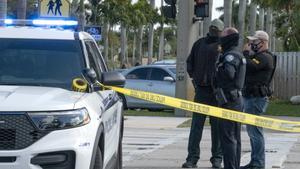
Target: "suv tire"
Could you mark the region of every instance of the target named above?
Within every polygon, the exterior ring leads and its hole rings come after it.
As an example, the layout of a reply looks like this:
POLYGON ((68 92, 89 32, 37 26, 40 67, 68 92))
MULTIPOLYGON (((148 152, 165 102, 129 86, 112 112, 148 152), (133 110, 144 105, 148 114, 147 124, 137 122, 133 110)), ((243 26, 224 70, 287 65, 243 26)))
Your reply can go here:
POLYGON ((94 169, 103 169, 103 162, 102 153, 99 147, 97 147, 96 156, 95 158, 94 169))
POLYGON ((115 167, 115 169, 122 169, 123 165, 123 160, 122 155, 123 157, 122 152, 122 140, 120 136, 118 150, 117 159, 115 167))
POLYGON ((119 96, 123 103, 123 109, 126 110, 128 109, 127 104, 126 98, 123 94, 119 94, 119 96))

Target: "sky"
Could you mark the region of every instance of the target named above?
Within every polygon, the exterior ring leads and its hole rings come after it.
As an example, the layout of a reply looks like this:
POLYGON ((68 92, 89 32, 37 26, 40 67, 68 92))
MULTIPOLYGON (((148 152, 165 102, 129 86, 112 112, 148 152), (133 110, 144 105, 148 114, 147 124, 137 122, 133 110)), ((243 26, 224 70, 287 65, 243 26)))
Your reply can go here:
MULTIPOLYGON (((217 7, 223 6, 223 4, 224 0, 213 0, 213 6, 212 19, 218 18, 221 14, 221 13, 215 10, 217 7)), ((161 5, 161 0, 155 0, 155 3, 156 7, 160 7, 161 5)), ((136 2, 138 0, 132 0, 132 2, 136 2)), ((192 1, 194 0, 189 0, 192 1)))

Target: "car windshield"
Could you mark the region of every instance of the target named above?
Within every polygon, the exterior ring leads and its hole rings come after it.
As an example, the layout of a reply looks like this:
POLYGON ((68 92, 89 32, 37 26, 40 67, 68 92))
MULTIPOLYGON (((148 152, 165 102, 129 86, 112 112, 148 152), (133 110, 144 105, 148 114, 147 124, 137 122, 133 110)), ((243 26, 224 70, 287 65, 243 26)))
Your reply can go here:
POLYGON ((84 67, 84 62, 83 55, 79 41, 69 40, 51 40, 29 39, 0 39, 0 85, 20 85, 37 86, 58 87, 66 89, 71 89, 71 83, 74 78, 81 76, 81 72, 84 67))

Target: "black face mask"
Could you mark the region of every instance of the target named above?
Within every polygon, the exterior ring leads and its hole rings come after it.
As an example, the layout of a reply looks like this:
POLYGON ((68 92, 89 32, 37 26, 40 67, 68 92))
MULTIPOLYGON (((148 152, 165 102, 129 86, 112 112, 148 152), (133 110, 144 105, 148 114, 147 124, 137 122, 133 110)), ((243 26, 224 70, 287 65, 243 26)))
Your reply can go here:
POLYGON ((258 46, 263 42, 260 42, 256 44, 252 43, 250 44, 251 48, 252 51, 256 53, 262 48, 262 46, 258 46))
POLYGON ((212 37, 219 38, 220 34, 220 31, 216 28, 213 26, 212 25, 209 29, 209 35, 212 37))
POLYGON ((225 52, 231 48, 235 46, 238 46, 239 36, 239 34, 237 33, 233 33, 235 34, 231 34, 227 36, 223 37, 220 38, 220 44, 222 48, 223 52, 225 52))

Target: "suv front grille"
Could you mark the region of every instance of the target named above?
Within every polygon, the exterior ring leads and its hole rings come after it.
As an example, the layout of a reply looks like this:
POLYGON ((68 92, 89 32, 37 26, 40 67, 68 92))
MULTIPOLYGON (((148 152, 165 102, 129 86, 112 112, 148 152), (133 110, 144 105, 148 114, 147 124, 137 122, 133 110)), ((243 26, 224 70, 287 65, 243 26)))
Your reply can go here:
POLYGON ((16 150, 23 149, 31 145, 47 134, 48 133, 43 133, 38 131, 31 122, 28 117, 25 113, 8 113, 0 112, 0 150, 16 150))

